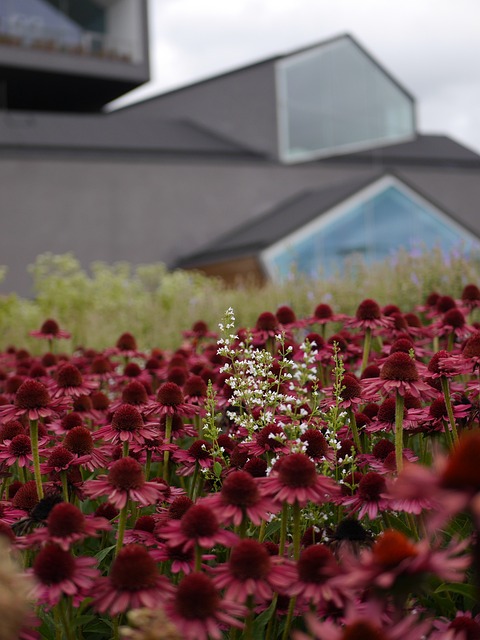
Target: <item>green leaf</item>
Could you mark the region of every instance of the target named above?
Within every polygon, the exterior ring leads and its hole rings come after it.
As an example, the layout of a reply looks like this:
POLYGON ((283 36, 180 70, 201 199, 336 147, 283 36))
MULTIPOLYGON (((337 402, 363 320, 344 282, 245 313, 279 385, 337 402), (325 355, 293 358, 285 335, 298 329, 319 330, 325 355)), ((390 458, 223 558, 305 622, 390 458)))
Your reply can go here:
POLYGON ((265 636, 264 630, 270 620, 272 616, 275 612, 277 602, 277 598, 275 597, 268 608, 255 618, 253 626, 253 640, 263 640, 265 636))
POLYGON ((95 557, 98 561, 98 563, 101 563, 106 557, 115 547, 117 545, 114 545, 107 547, 98 552, 95 557))
POLYGON ((438 587, 435 591, 435 593, 439 593, 446 592, 457 594, 476 602, 477 596, 478 591, 476 586, 474 585, 462 583, 452 583, 448 584, 443 584, 438 587))
POLYGON ((218 478, 221 476, 222 470, 223 469, 222 466, 220 462, 216 461, 213 466, 213 470, 216 477, 218 478))

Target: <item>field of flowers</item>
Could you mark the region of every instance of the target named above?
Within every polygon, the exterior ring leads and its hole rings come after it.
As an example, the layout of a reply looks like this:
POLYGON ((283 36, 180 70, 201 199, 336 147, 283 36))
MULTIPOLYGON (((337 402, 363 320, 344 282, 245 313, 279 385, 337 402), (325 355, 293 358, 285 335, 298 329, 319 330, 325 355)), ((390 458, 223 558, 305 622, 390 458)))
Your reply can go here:
POLYGON ((69 352, 70 329, 50 316, 29 333, 37 347, 9 346, 0 355, 0 638, 182 640, 233 639, 406 640, 479 640, 480 549, 478 535, 480 523, 480 289, 469 283, 455 296, 446 291, 430 291, 420 305, 381 304, 370 298, 355 300, 353 313, 341 313, 332 302, 317 301, 306 314, 284 304, 259 313, 250 325, 239 323, 230 307, 215 327, 199 318, 181 333, 177 348, 140 347, 134 332, 123 332, 102 349, 85 343, 69 352))

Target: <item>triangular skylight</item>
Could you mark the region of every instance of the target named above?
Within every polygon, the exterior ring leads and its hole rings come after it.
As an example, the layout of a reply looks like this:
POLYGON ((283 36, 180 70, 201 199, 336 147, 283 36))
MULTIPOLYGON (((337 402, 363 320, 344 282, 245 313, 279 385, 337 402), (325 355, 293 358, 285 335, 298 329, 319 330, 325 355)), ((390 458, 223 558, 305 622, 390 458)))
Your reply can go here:
POLYGON ((360 255, 368 264, 390 257, 401 247, 416 252, 438 246, 446 253, 459 248, 465 251, 480 250, 480 243, 476 237, 443 212, 398 179, 392 176, 385 176, 262 252, 261 258, 267 272, 273 279, 284 278, 296 271, 313 277, 330 274, 341 269, 346 258, 360 255))
POLYGON ((414 103, 411 96, 349 36, 344 36, 278 61, 276 67, 277 105, 279 140, 279 156, 285 162, 296 162, 390 144, 411 138, 415 133, 414 103))

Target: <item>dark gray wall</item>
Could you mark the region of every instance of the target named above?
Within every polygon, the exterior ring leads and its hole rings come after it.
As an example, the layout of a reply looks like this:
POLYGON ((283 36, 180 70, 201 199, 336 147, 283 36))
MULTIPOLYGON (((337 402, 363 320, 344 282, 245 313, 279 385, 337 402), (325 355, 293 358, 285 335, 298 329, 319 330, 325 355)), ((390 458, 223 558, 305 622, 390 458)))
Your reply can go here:
POLYGON ((275 68, 273 60, 192 85, 177 91, 170 92, 120 111, 127 117, 161 117, 188 118, 243 145, 265 152, 273 157, 277 157, 277 127, 275 81, 275 68))
POLYGON ((0 293, 16 291, 24 295, 29 294, 31 281, 26 268, 39 254, 49 251, 57 254, 72 251, 85 267, 94 259, 110 263, 124 259, 135 264, 157 262, 171 263, 181 256, 200 249, 220 234, 269 209, 288 196, 305 187, 319 187, 346 179, 354 175, 368 175, 369 167, 358 170, 319 167, 314 165, 291 168, 281 166, 219 161, 187 162, 167 162, 144 159, 125 161, 84 157, 80 159, 63 155, 36 157, 25 152, 5 153, 0 158, 0 264, 8 267, 7 279, 0 286, 0 293))

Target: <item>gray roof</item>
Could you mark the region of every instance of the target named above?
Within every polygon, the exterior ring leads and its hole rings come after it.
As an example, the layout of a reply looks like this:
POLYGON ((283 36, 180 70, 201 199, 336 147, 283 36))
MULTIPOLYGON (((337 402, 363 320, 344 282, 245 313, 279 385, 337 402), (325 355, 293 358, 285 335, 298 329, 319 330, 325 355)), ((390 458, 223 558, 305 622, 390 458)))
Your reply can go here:
MULTIPOLYGON (((344 181, 333 186, 320 189, 301 190, 281 202, 265 213, 219 237, 199 251, 180 258, 174 266, 180 268, 193 268, 208 264, 227 261, 234 258, 253 256, 312 221, 364 188, 386 175, 394 176, 466 229, 478 236, 478 225, 472 224, 471 207, 466 211, 453 210, 438 193, 437 189, 432 190, 429 177, 415 172, 416 181, 409 180, 408 171, 403 173, 400 166, 397 170, 382 167, 381 163, 373 166, 367 177, 352 178, 350 173, 346 172, 344 181)), ((436 176, 445 183, 451 182, 449 176, 444 173, 436 176)), ((480 158, 472 152, 466 151, 465 155, 473 154, 472 160, 478 167, 480 158)), ((455 142, 450 148, 455 148, 455 142)))
POLYGON ((328 158, 327 162, 346 163, 365 163, 380 162, 384 165, 413 165, 475 167, 480 167, 480 155, 444 135, 417 135, 415 139, 407 142, 375 148, 354 153, 328 158))
POLYGON ((205 247, 202 251, 186 256, 178 261, 175 266, 180 268, 200 266, 209 263, 225 261, 235 257, 253 255, 298 229, 382 176, 385 172, 374 170, 368 178, 349 180, 339 185, 317 190, 304 190, 285 200, 266 213, 224 235, 217 237, 215 241, 205 247))
POLYGON ((252 157, 260 154, 223 136, 187 119, 135 118, 127 118, 120 114, 82 115, 35 112, 0 112, 0 149, 32 149, 108 151, 115 151, 202 154, 221 154, 252 157))
POLYGON ((153 102, 176 93, 182 92, 203 84, 214 83, 226 77, 239 73, 243 73, 258 66, 269 65, 283 59, 328 45, 342 39, 349 39, 405 94, 414 102, 415 98, 374 56, 349 33, 344 33, 333 37, 319 41, 303 47, 283 53, 276 54, 255 62, 207 77, 165 92, 160 93, 145 99, 137 103, 133 103, 119 108, 119 110, 135 110, 135 108, 149 102, 153 102))

